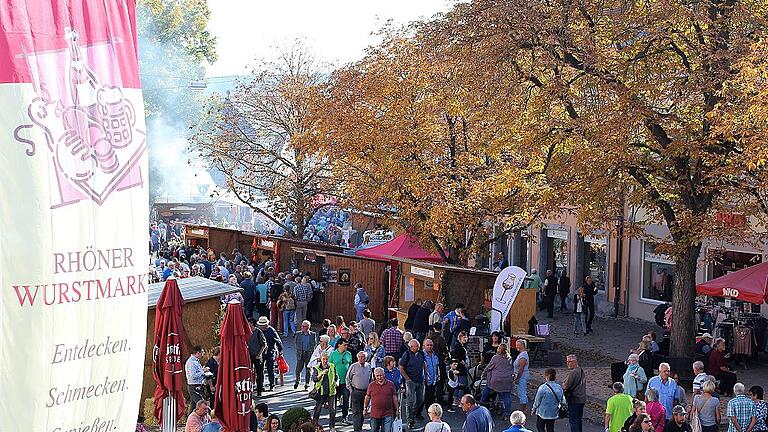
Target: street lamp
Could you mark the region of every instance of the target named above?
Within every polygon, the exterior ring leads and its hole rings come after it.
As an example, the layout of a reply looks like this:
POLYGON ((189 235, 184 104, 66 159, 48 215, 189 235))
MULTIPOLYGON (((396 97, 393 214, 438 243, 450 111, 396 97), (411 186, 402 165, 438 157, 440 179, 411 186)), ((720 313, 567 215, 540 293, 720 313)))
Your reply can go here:
POLYGON ((624 219, 622 214, 616 217, 615 223, 617 239, 616 246, 617 244, 617 256, 614 274, 614 318, 618 317, 619 313, 619 301, 621 289, 623 250, 624 219))

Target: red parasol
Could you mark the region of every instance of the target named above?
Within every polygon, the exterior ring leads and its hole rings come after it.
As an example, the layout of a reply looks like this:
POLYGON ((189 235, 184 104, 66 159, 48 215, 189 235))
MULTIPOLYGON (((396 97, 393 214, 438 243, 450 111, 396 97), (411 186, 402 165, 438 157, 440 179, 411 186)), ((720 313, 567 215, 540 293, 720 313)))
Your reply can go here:
POLYGON ((181 349, 184 332, 182 320, 182 309, 184 301, 175 278, 169 277, 157 302, 154 326, 153 375, 156 384, 154 395, 154 414, 162 423, 163 405, 164 398, 171 397, 175 399, 176 412, 175 419, 170 423, 175 424, 183 415, 185 411, 185 401, 183 390, 185 383, 184 364, 181 349))
POLYGON ((225 317, 221 327, 220 344, 221 351, 216 388, 217 401, 213 411, 222 426, 222 431, 237 432, 249 432, 250 428, 251 402, 251 395, 253 387, 251 362, 247 344, 252 332, 246 320, 242 305, 237 301, 233 301, 228 304, 225 317))
POLYGON ((733 272, 727 274, 696 286, 696 290, 698 294, 711 296, 735 298, 744 301, 756 304, 768 303, 768 262, 758 264, 733 272))

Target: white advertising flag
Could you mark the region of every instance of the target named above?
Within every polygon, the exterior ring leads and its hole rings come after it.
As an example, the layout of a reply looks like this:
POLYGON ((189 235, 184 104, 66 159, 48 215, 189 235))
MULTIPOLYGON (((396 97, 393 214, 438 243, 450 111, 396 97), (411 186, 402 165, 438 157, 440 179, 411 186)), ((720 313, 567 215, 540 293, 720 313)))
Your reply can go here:
POLYGON ((492 305, 490 325, 491 331, 497 331, 501 329, 501 325, 507 316, 527 274, 524 269, 514 266, 510 266, 505 268, 500 272, 495 281, 492 299, 492 305))
POLYGON ((7 393, 0 405, 0 431, 62 432, 67 431, 134 432, 139 405, 145 349, 147 307, 148 217, 147 160, 144 114, 137 59, 135 2, 131 0, 97 1, 30 1, 0 0, 0 179, 0 361, 0 387, 7 393))

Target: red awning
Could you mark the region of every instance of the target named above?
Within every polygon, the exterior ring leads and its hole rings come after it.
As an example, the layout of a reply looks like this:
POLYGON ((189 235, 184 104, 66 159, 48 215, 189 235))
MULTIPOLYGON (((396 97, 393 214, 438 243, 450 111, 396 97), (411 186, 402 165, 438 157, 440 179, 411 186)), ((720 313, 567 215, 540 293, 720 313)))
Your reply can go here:
POLYGON ((407 233, 402 233, 391 241, 374 247, 357 250, 354 254, 361 256, 372 258, 384 258, 395 257, 435 262, 445 262, 439 254, 428 251, 421 247, 417 238, 407 233))
POLYGON ((732 298, 756 304, 768 303, 768 262, 754 265, 741 270, 735 271, 696 286, 697 294, 703 295, 732 298))

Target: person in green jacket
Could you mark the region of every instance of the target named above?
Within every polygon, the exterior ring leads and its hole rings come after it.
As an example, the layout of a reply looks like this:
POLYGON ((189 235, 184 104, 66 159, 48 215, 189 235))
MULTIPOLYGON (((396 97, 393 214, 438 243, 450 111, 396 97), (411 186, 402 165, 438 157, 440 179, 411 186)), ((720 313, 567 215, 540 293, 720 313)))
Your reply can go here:
POLYGON ((327 403, 329 411, 329 424, 330 432, 335 432, 336 394, 338 378, 334 364, 330 363, 328 353, 324 352, 320 356, 320 361, 312 370, 311 378, 314 383, 314 388, 317 392, 316 403, 314 408, 313 417, 315 421, 319 420, 321 408, 327 403))
POLYGON ((341 400, 341 411, 342 415, 341 424, 348 425, 352 424, 348 420, 349 408, 350 392, 346 385, 345 379, 348 370, 353 362, 353 358, 351 353, 348 349, 348 343, 346 339, 338 339, 335 350, 330 353, 329 358, 329 362, 334 365, 336 373, 338 377, 337 401, 341 400))

